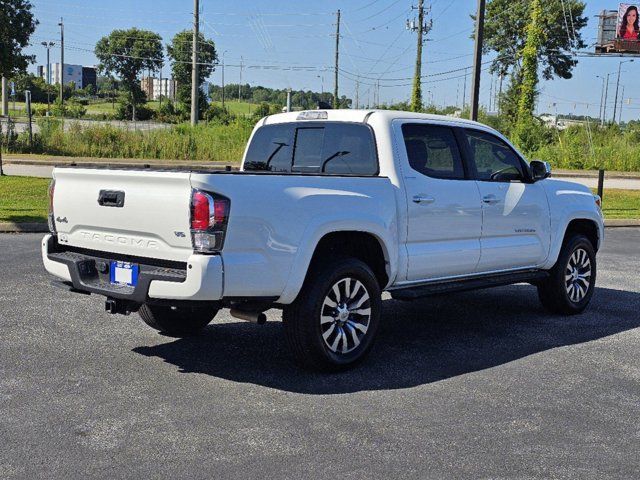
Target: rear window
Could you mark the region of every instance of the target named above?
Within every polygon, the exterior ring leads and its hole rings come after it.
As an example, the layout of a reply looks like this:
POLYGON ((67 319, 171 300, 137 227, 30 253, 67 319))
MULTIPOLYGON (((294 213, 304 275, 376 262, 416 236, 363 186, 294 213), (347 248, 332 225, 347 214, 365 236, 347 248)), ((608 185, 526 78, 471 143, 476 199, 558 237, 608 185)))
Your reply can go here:
POLYGON ((256 132, 249 147, 243 168, 248 171, 261 171, 343 175, 375 175, 378 171, 378 165, 373 134, 370 128, 364 124, 328 122, 317 123, 305 122, 261 126, 256 132))

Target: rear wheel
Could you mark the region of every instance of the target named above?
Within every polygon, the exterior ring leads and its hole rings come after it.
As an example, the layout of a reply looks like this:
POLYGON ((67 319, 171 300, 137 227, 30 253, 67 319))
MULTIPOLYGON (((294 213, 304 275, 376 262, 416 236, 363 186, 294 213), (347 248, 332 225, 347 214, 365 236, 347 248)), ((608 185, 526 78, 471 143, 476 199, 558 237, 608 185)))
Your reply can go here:
POLYGON ((205 307, 195 307, 181 306, 175 307, 151 305, 145 304, 137 311, 144 322, 151 327, 165 334, 176 337, 193 335, 199 332, 210 323, 217 313, 218 310, 205 307))
POLYGON ((283 315, 284 328, 287 342, 296 360, 305 368, 329 371, 343 370, 356 364, 364 358, 372 346, 378 329, 381 307, 381 292, 376 277, 366 264, 354 258, 344 258, 311 270, 301 292, 294 303, 284 308, 283 315))
POLYGON ((544 307, 552 312, 567 315, 581 313, 588 305, 593 295, 596 278, 596 256, 594 248, 590 241, 584 235, 576 234, 566 239, 556 264, 550 271, 550 276, 538 285, 538 292, 540 300, 544 307))

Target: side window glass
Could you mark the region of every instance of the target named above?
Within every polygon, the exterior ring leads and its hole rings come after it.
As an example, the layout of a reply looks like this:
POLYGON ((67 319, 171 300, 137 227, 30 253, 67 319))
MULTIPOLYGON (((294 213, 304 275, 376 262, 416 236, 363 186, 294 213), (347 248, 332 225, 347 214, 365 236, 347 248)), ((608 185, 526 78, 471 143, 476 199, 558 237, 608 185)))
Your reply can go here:
POLYGON ((448 179, 464 179, 465 175, 462 161, 454 133, 451 128, 436 125, 420 124, 404 124, 402 128, 409 163, 412 169, 422 174, 433 178, 448 179))
POLYGON ((282 125, 270 125, 259 128, 254 135, 249 147, 244 164, 244 170, 251 171, 259 170, 277 172, 290 172, 293 149, 293 138, 294 126, 284 124, 282 125))
POLYGON ((507 144, 497 137, 484 132, 472 130, 466 130, 466 135, 479 180, 488 181, 499 181, 504 182, 524 180, 521 162, 519 158, 516 154, 507 144))

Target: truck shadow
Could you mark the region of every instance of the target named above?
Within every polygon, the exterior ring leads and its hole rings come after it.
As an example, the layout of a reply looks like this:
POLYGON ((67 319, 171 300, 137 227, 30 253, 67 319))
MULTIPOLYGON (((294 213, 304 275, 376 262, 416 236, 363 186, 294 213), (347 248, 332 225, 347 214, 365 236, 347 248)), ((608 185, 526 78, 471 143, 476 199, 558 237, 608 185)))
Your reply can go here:
MULTIPOLYGON (((554 316, 544 311, 538 302, 535 287, 516 285, 503 288, 428 298, 409 303, 390 300, 384 300, 382 323, 374 349, 361 365, 352 370, 338 374, 322 374, 304 371, 293 364, 286 351, 281 323, 272 320, 262 327, 246 323, 211 324, 200 337, 180 339, 154 346, 141 346, 132 350, 142 355, 161 358, 179 368, 180 372, 206 374, 236 382, 251 383, 290 392, 309 394, 340 394, 368 390, 380 390, 406 388, 429 383, 501 365, 534 354, 555 348, 587 342, 635 328, 640 327, 640 293, 598 288, 590 307, 584 314, 571 317, 554 316)), ((268 319, 278 320, 278 311, 268 319)))

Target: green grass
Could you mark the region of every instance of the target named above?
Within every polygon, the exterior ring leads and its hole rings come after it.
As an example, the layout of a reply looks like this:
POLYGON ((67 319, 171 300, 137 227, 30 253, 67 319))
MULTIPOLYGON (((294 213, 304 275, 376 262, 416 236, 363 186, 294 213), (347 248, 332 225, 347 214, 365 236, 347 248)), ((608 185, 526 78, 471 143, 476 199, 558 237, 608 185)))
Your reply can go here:
MULTIPOLYGON (((254 112, 255 112, 259 105, 258 104, 243 102, 239 102, 236 100, 225 100, 225 106, 231 114, 249 116, 254 112)), ((221 106, 221 102, 210 102, 213 104, 221 106)))
POLYGON ((640 219, 640 190, 605 189, 603 193, 603 199, 602 203, 604 216, 608 219, 640 219))
POLYGON ((0 222, 47 222, 48 198, 48 191, 49 179, 28 177, 2 176, 0 179, 0 222))
MULTIPOLYGON (((48 196, 47 191, 50 179, 27 177, 3 176, 0 180, 0 222, 46 222, 48 203, 48 196)), ((606 219, 640 219, 640 191, 632 190, 606 189, 603 196, 603 208, 606 219)))

